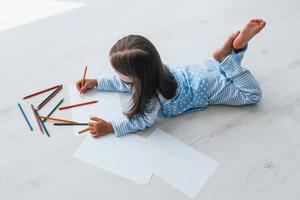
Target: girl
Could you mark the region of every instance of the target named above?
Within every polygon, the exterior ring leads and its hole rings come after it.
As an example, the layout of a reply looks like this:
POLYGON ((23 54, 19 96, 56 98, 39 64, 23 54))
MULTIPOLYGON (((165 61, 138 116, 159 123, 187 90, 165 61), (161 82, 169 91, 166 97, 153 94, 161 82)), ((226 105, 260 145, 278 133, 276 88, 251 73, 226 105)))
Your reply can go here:
POLYGON ((119 40, 111 49, 109 54, 110 58, 110 62, 117 75, 105 76, 98 79, 87 79, 82 87, 82 80, 77 82, 77 87, 80 92, 83 93, 92 88, 97 87, 99 91, 108 91, 131 92, 132 96, 131 102, 131 106, 123 119, 116 119, 109 122, 96 117, 91 117, 92 122, 89 123, 89 130, 93 137, 99 137, 110 133, 114 133, 119 136, 145 129, 153 124, 157 116, 162 117, 170 117, 198 110, 202 110, 209 105, 221 104, 238 106, 242 105, 258 103, 260 101, 262 94, 261 88, 249 71, 241 66, 241 62, 249 40, 264 28, 266 22, 261 19, 251 19, 241 32, 237 32, 231 35, 227 40, 224 45, 213 54, 213 59, 201 61, 196 63, 183 66, 173 67, 169 67, 163 64, 158 52, 151 42, 142 36, 136 35, 129 35, 119 40))

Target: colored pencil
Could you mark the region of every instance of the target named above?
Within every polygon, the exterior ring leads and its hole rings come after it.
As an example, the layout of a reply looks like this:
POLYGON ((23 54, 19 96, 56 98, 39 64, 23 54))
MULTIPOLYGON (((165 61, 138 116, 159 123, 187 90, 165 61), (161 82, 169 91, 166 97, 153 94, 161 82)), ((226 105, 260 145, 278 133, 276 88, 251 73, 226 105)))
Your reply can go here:
POLYGON ((32 132, 33 130, 33 129, 24 111, 20 103, 18 103, 18 106, 21 112, 29 127, 32 132))
POLYGON ((44 121, 43 123, 40 119, 40 116, 37 110, 35 108, 34 110, 39 120, 41 125, 49 138, 50 136, 50 135, 44 123, 44 121))
POLYGON ((43 102, 38 105, 37 110, 39 110, 47 103, 61 90, 63 86, 61 84, 57 89, 50 94, 43 102))
POLYGON ((42 128, 40 122, 39 118, 36 112, 35 113, 35 109, 33 105, 31 103, 31 106, 33 113, 35 117, 40 130, 42 133, 43 134, 44 133, 42 128))
POLYGON ((86 132, 90 130, 90 126, 89 128, 85 128, 85 129, 79 131, 78 133, 80 134, 86 132))
POLYGON ((57 88, 60 86, 58 85, 51 87, 37 92, 26 96, 22 98, 24 99, 24 100, 32 97, 46 92, 57 88))
POLYGON ((67 120, 56 118, 51 117, 39 116, 39 118, 50 120, 55 121, 61 122, 68 123, 76 124, 78 122, 67 120))
POLYGON ((82 106, 91 104, 99 102, 96 100, 95 101, 91 101, 83 103, 70 105, 68 106, 60 107, 59 110, 69 109, 70 108, 82 106))
POLYGON ((83 87, 85 83, 86 76, 87 70, 87 66, 85 66, 85 68, 82 82, 81 87, 83 87))
MULTIPOLYGON (((62 103, 64 99, 61 99, 59 102, 51 111, 46 117, 50 117, 55 111, 62 103)), ((44 122, 48 120, 46 119, 41 120, 44 122)))
POLYGON ((54 126, 78 126, 76 125, 82 126, 86 126, 90 124, 86 123, 53 123, 54 126))

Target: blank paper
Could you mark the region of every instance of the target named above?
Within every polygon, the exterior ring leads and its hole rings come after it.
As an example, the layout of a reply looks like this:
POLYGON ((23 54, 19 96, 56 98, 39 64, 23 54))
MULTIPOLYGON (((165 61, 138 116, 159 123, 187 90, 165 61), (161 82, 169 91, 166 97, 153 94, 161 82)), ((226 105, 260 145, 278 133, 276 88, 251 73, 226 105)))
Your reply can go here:
POLYGON ((109 135, 95 139, 88 134, 73 156, 78 159, 98 167, 105 170, 133 181, 140 184, 144 185, 148 183, 151 179, 152 173, 150 166, 146 164, 144 155, 141 152, 141 148, 145 142, 145 138, 141 137, 137 135, 128 135, 128 136, 119 138, 113 135, 109 135))
POLYGON ((148 159, 148 163, 151 167, 154 174, 160 178, 184 193, 191 197, 195 197, 200 189, 205 183, 213 173, 217 166, 217 163, 201 153, 197 151, 168 134, 157 128, 147 139, 147 144, 144 149, 145 155, 148 159))

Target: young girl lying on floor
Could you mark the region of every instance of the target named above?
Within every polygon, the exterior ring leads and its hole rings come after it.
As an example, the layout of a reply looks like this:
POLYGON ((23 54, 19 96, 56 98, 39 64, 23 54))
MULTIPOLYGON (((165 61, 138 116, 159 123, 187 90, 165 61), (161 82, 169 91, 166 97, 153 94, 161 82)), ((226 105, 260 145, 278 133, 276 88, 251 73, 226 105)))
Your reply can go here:
POLYGON ((153 44, 143 36, 135 35, 130 35, 118 40, 116 44, 110 49, 110 62, 117 75, 105 76, 98 79, 89 79, 85 80, 85 84, 81 86, 82 80, 77 82, 77 87, 80 92, 84 93, 92 88, 97 87, 99 91, 108 91, 131 92, 132 96, 131 106, 123 119, 116 119, 109 122, 96 117, 91 117, 92 122, 89 123, 89 130, 93 137, 99 137, 110 133, 114 133, 119 136, 145 129, 153 124, 157 116, 162 117, 170 117, 193 111, 202 110, 209 105, 221 104, 238 106, 242 105, 258 103, 262 95, 262 91, 259 85, 255 79, 247 69, 241 67, 241 62, 249 40, 263 29, 267 23, 261 19, 253 19, 246 24, 243 30, 232 34, 226 41, 224 45, 213 54, 213 59, 205 60, 192 64, 175 67, 169 67, 162 63, 160 56, 153 44))

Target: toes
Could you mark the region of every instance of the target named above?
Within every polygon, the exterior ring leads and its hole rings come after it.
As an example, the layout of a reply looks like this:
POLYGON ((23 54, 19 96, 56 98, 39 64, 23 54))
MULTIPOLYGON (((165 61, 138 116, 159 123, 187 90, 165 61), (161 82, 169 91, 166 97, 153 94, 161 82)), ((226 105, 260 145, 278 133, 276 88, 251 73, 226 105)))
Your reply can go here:
POLYGON ((260 26, 261 29, 265 27, 266 23, 265 21, 262 21, 259 26, 260 26))
POLYGON ((261 19, 251 19, 250 22, 258 23, 259 24, 263 22, 263 20, 261 19))

